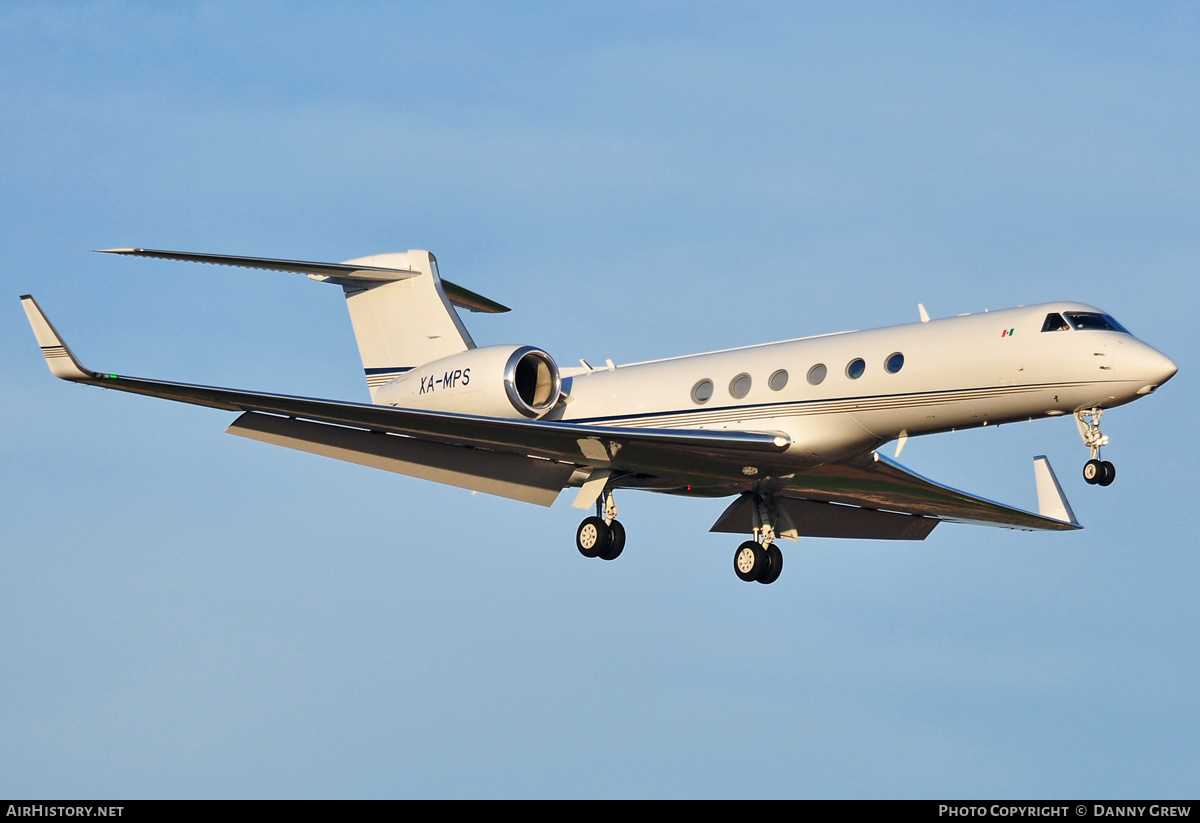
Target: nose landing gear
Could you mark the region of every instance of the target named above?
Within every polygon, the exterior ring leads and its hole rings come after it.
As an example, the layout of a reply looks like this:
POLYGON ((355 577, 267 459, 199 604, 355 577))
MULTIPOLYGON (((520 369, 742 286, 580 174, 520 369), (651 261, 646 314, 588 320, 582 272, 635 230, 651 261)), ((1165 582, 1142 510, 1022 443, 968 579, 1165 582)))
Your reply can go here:
POLYGON ((1096 459, 1090 459, 1085 464, 1083 471, 1085 482, 1103 486, 1109 486, 1115 479, 1115 467, 1113 463, 1096 459))
POLYGON ((1092 457, 1084 464, 1083 477, 1088 484, 1106 486, 1110 485, 1115 480, 1116 472, 1114 464, 1100 459, 1101 447, 1109 444, 1109 438, 1102 433, 1100 427, 1100 420, 1104 410, 1098 407, 1074 412, 1077 426, 1085 446, 1090 447, 1092 457))

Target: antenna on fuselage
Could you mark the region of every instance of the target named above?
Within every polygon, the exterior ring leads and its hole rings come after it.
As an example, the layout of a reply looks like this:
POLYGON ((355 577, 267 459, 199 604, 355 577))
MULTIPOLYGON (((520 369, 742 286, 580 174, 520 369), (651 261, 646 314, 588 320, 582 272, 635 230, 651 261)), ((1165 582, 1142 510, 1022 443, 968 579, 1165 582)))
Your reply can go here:
POLYGON ((930 318, 923 304, 924 303, 918 303, 919 316, 922 323, 928 323, 930 320, 930 318))

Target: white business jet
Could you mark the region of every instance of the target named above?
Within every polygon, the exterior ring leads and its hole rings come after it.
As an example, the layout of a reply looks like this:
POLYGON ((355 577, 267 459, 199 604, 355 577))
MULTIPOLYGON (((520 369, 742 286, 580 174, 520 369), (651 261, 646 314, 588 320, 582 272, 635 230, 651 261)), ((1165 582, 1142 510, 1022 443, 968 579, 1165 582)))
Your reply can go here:
POLYGON ((942 520, 1029 530, 1081 529, 1045 456, 1034 457, 1038 512, 1021 510, 944 486, 910 472, 877 451, 887 442, 897 440, 896 457, 910 436, 1072 414, 1090 454, 1082 472, 1087 483, 1108 486, 1116 469, 1100 455, 1108 440, 1099 427, 1103 412, 1152 393, 1177 372, 1173 361, 1131 335, 1111 316, 1086 304, 1053 303, 931 321, 920 306, 920 323, 834 334, 632 364, 562 368, 543 350, 527 345, 476 346, 453 307, 495 313, 508 308, 440 278, 435 257, 427 251, 385 254, 334 264, 136 249, 110 249, 110 253, 301 273, 343 288, 372 403, 368 404, 280 395, 145 379, 89 370, 78 361, 30 295, 21 299, 49 368, 64 380, 240 412, 228 431, 251 439, 548 507, 564 488, 579 488, 573 506, 596 511, 577 528, 577 548, 584 556, 615 560, 626 544, 613 493, 624 488, 700 497, 734 497, 710 530, 753 535, 734 552, 734 570, 741 580, 773 583, 783 568, 778 541, 802 536, 921 540, 942 520))

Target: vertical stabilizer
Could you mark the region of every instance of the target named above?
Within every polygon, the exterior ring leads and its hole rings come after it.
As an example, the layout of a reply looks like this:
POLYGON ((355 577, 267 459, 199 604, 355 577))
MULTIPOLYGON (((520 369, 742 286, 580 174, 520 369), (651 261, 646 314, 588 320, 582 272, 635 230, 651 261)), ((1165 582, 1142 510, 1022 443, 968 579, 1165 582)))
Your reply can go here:
POLYGON ((443 289, 434 255, 425 250, 411 250, 406 253, 390 253, 355 259, 345 263, 416 272, 415 276, 379 283, 356 279, 338 281, 343 287, 367 382, 373 400, 379 387, 411 369, 441 358, 474 348, 474 343, 443 289))

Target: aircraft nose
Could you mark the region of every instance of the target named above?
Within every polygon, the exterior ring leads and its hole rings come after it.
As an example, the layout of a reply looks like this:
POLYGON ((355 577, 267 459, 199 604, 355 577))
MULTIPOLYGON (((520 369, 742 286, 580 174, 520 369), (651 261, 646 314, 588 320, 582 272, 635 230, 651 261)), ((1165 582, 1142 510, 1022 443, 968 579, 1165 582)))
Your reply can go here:
POLYGON ((1166 382, 1177 373, 1178 367, 1170 358, 1148 345, 1141 344, 1135 352, 1129 352, 1125 364, 1138 379, 1144 382, 1144 386, 1137 391, 1139 395, 1149 394, 1166 382))

